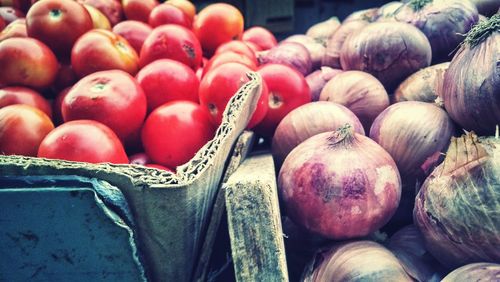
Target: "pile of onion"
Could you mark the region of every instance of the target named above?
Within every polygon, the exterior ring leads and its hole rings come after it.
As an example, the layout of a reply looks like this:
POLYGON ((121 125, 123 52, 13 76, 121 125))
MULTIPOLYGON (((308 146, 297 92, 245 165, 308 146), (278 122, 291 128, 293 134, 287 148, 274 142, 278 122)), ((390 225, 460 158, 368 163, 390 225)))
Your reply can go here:
POLYGON ((397 258, 387 249, 378 243, 370 241, 357 241, 351 242, 338 243, 330 247, 319 250, 309 265, 305 270, 302 281, 307 282, 342 281, 371 281, 398 282, 413 281, 411 277, 407 275, 397 258))
POLYGON ((310 89, 312 101, 318 101, 321 92, 324 87, 328 81, 336 75, 344 71, 339 69, 335 69, 325 66, 324 66, 319 69, 311 73, 305 77, 310 89))
POLYGON ((396 165, 388 153, 374 141, 363 135, 356 133, 351 125, 347 125, 335 131, 320 133, 306 140, 293 149, 286 158, 280 170, 278 180, 278 187, 281 198, 285 206, 285 211, 292 221, 313 233, 332 239, 339 239, 358 238, 370 234, 386 224, 394 213, 399 203, 401 192, 401 180, 396 165))
POLYGON ((322 60, 324 56, 326 48, 323 44, 310 37, 306 35, 296 34, 298 35, 293 35, 285 39, 283 42, 294 42, 302 44, 309 52, 311 59, 313 69, 318 69, 321 65, 322 60))
POLYGON ((400 83, 410 75, 419 70, 430 65, 432 56, 431 47, 429 41, 423 33, 413 25, 401 22, 388 22, 384 21, 380 22, 371 23, 349 36, 342 46, 340 57, 341 66, 345 70, 359 70, 370 73, 380 80, 388 92, 392 92, 400 83))
POLYGON ((280 44, 268 50, 257 53, 258 61, 260 65, 271 63, 282 64, 286 65, 295 69, 301 73, 305 76, 312 71, 312 61, 311 56, 307 48, 302 44, 295 42, 281 42, 280 44))
POLYGON ((368 131, 374 119, 385 109, 389 106, 389 97, 383 85, 373 76, 365 72, 359 71, 345 71, 335 76, 326 83, 321 92, 319 100, 324 101, 328 101, 338 103, 343 105, 350 109, 359 119, 363 125, 366 131, 368 131))
POLYGON ((293 110, 284 117, 279 124, 272 139, 272 154, 276 163, 279 167, 289 153, 298 145, 310 137, 323 132, 333 131, 346 124, 350 124, 353 128, 355 132, 364 135, 366 134, 358 118, 347 108, 337 103, 322 101, 318 101, 305 104, 293 110))
POLYGON ((394 15, 395 20, 409 23, 420 29, 428 37, 432 50, 433 62, 441 62, 449 60, 449 54, 463 41, 463 34, 467 33, 478 20, 478 12, 476 7, 469 0, 411 0, 398 9, 394 15))
POLYGON ((463 282, 472 281, 498 281, 500 278, 500 264, 490 263, 473 263, 461 267, 453 271, 446 276, 441 282, 450 282, 465 281, 463 282))
POLYGON ((317 42, 323 45, 326 45, 326 43, 330 38, 335 31, 337 30, 340 25, 340 20, 336 17, 332 17, 324 21, 318 23, 312 26, 306 31, 306 35, 311 38, 312 38, 317 42))
POLYGON ((500 26, 500 14, 496 14, 486 21, 482 21, 469 32, 462 46, 453 59, 444 77, 442 98, 447 111, 454 120, 464 128, 485 135, 493 135, 496 125, 500 124, 500 26))
POLYGON ((352 21, 356 21, 361 20, 371 22, 375 21, 378 15, 378 8, 369 8, 367 9, 359 10, 354 12, 349 15, 343 20, 342 24, 352 21))
POLYGON ((415 200, 414 219, 416 225, 423 235, 427 250, 445 266, 452 268, 475 262, 500 262, 500 218, 499 214, 500 184, 500 138, 494 137, 478 138, 474 133, 468 133, 459 138, 453 138, 450 145, 443 163, 436 168, 423 184, 415 200))

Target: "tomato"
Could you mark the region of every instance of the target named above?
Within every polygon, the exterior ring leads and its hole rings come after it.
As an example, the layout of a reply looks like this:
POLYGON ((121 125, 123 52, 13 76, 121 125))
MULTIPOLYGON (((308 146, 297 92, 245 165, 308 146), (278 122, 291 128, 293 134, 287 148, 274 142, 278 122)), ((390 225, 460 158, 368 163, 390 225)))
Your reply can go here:
POLYGON ((93 24, 93 28, 97 29, 101 28, 102 29, 111 30, 111 24, 106 16, 100 11, 96 8, 92 6, 88 5, 84 5, 85 8, 89 14, 91 18, 93 24))
POLYGON ((138 64, 139 60, 138 56, 133 47, 122 37, 110 31, 101 29, 93 29, 80 37, 74 45, 71 54, 71 63, 76 74, 80 77, 99 71, 117 69, 125 71, 132 75, 136 74, 139 68, 138 64))
POLYGON ((262 50, 268 50, 277 45, 277 41, 275 37, 270 31, 263 27, 256 26, 248 29, 244 31, 242 36, 242 40, 246 42, 250 42, 257 45, 262 50))
POLYGON ((63 123, 64 121, 63 119, 61 110, 62 106, 62 102, 67 94, 71 88, 72 87, 67 87, 58 93, 52 103, 53 121, 55 125, 59 125, 63 123))
MULTIPOLYGON (((244 65, 239 63, 229 62, 212 69, 204 76, 200 83, 199 94, 200 104, 204 107, 209 110, 210 114, 211 120, 217 126, 221 124, 225 108, 230 99, 239 89, 243 85, 249 80, 246 74, 252 71, 251 69, 244 65)), ((251 128, 262 121, 268 110, 268 93, 267 88, 264 83, 262 91, 255 110, 249 122, 247 127, 251 128)))
POLYGON ((111 24, 113 26, 122 20, 123 15, 123 11, 121 1, 117 0, 77 0, 77 2, 95 7, 100 11, 107 17, 111 24))
POLYGON ((178 25, 168 24, 156 27, 146 39, 140 53, 140 65, 143 67, 156 60, 165 58, 175 60, 185 64, 195 70, 200 66, 202 59, 201 45, 199 41, 191 30, 178 25))
POLYGON ((9 24, 2 30, 0 30, 0 42, 8 38, 15 37, 27 37, 27 31, 26 24, 24 19, 19 19, 9 24))
POLYGON ((122 141, 128 142, 141 127, 146 115, 146 97, 142 89, 135 79, 127 73, 119 70, 110 70, 91 74, 83 78, 75 84, 64 98, 61 109, 64 121, 83 119, 89 119, 98 121, 104 124, 113 130, 122 141))
POLYGON ((216 129, 209 120, 209 115, 203 107, 191 101, 174 101, 162 105, 153 111, 147 118, 142 130, 142 141, 146 153, 151 159, 155 163, 168 167, 174 168, 189 161, 201 147, 213 138, 216 129))
POLYGON ((236 39, 240 39, 244 28, 244 20, 240 11, 235 7, 229 4, 223 3, 215 3, 207 6, 200 11, 193 22, 193 31, 198 38, 202 46, 204 54, 210 57, 221 44, 236 39))
POLYGON ((206 64, 203 69, 202 77, 204 75, 212 69, 223 64, 230 62, 234 62, 242 64, 250 68, 253 72, 257 70, 258 63, 255 57, 252 59, 243 54, 237 53, 230 51, 222 52, 213 56, 206 64))
POLYGON ((187 28, 191 28, 192 24, 191 19, 180 9, 174 6, 167 3, 163 3, 155 7, 151 12, 149 16, 148 22, 150 26, 155 27, 165 24, 175 24, 183 26, 187 28))
POLYGON ((191 22, 193 21, 196 14, 196 6, 188 0, 169 0, 165 2, 178 8, 182 10, 189 18, 191 22))
POLYGON ((141 49, 144 42, 147 37, 153 30, 148 24, 139 21, 131 20, 123 21, 114 26, 112 32, 119 35, 126 39, 138 54, 140 54, 141 49))
POLYGON ((137 75, 136 78, 138 82, 146 94, 148 107, 148 113, 165 103, 176 100, 187 100, 195 102, 198 102, 198 96, 199 80, 193 70, 180 62, 168 59, 161 59, 155 61, 141 69, 137 75))
POLYGON ((280 121, 292 110, 304 104, 311 102, 311 94, 310 89, 304 77, 301 73, 290 67, 279 64, 267 64, 260 67, 258 71, 268 88, 269 94, 269 109, 263 120, 255 129, 255 131, 265 136, 273 136, 275 130, 280 121))
POLYGON ((221 45, 216 49, 215 54, 216 55, 225 52, 232 52, 244 55, 256 62, 257 62, 257 57, 256 59, 255 51, 245 43, 243 41, 237 40, 232 40, 221 45))
POLYGON ((52 117, 52 112, 50 103, 39 93, 29 88, 13 86, 14 87, 6 87, 0 89, 0 108, 10 105, 17 104, 24 104, 32 106, 42 111, 50 118, 52 117))
POLYGON ((54 125, 48 116, 40 110, 32 106, 20 104, 16 104, 0 108, 0 154, 15 155, 36 156, 40 144, 46 135, 54 129, 54 125))
POLYGON ((54 159, 95 163, 100 163, 104 162, 128 164, 129 161, 122 144, 114 132, 108 127, 103 124, 93 120, 76 120, 67 122, 57 127, 48 134, 42 141, 38 150, 38 157, 54 159))
POLYGON ((59 70, 53 83, 51 89, 55 92, 57 93, 66 88, 71 86, 75 83, 77 82, 78 78, 71 65, 72 64, 61 64, 59 70))
POLYGON ((122 0, 122 5, 125 16, 129 20, 133 20, 142 22, 147 23, 150 14, 153 9, 159 4, 157 0, 122 0))
POLYGON ((1 31, 5 28, 6 24, 4 19, 0 17, 0 31, 1 31))

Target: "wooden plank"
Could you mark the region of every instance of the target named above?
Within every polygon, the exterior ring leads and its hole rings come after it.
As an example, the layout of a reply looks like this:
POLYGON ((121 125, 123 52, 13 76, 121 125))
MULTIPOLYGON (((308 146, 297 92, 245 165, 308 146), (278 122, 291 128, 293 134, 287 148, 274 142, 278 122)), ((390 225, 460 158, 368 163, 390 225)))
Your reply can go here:
POLYGON ((279 207, 276 179, 273 160, 271 154, 263 154, 247 158, 238 169, 232 174, 227 183, 222 187, 225 191, 229 233, 231 242, 231 248, 236 278, 237 281, 288 281, 288 273, 286 263, 285 252, 279 207))

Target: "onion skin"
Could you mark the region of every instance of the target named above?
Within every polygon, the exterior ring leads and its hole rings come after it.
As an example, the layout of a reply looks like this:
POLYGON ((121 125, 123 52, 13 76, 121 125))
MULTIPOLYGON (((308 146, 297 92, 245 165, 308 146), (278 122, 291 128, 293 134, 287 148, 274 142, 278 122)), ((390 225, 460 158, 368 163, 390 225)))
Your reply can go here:
POLYGON ((278 45, 264 52, 260 52, 258 55, 258 60, 261 65, 266 64, 272 63, 283 64, 293 68, 297 70, 305 76, 312 71, 312 61, 311 56, 309 52, 306 47, 299 43, 293 42, 283 42, 278 45))
POLYGON ((338 18, 336 17, 332 17, 322 22, 316 24, 312 26, 306 31, 306 35, 311 38, 315 39, 315 40, 323 45, 326 45, 326 43, 332 35, 339 27, 341 24, 338 18))
POLYGON ((497 14, 487 21, 479 23, 477 27, 486 26, 495 21, 497 24, 497 29, 490 34, 485 39, 474 46, 466 42, 456 54, 444 76, 443 89, 443 95, 444 105, 451 118, 467 130, 472 130, 483 135, 490 135, 494 133, 495 126, 500 124, 500 30, 498 27, 500 24, 500 14, 497 14))
POLYGON ((278 180, 278 188, 288 215, 295 223, 314 233, 330 239, 342 239, 357 238, 368 235, 383 226, 395 212, 401 196, 401 180, 396 165, 388 153, 371 139, 362 135, 354 133, 350 124, 336 131, 320 133, 311 137, 294 148, 286 158, 280 170, 278 180))
POLYGON ((405 272, 398 260, 388 249, 377 243, 370 241, 357 241, 340 243, 334 245, 328 249, 320 250, 304 273, 303 282, 340 281, 373 281, 396 282, 413 281, 405 272))
POLYGON ((322 60, 322 66, 329 66, 338 69, 342 68, 340 61, 340 55, 342 47, 347 38, 353 33, 359 30, 369 24, 369 22, 364 20, 357 20, 355 21, 349 21, 344 23, 339 27, 326 44, 326 48, 324 56, 322 60))
POLYGON ((458 282, 481 281, 496 281, 500 280, 500 264, 490 263, 473 263, 461 267, 453 271, 446 276, 441 282, 458 282))
POLYGON ((448 62, 433 65, 416 72, 403 81, 395 91, 394 96, 395 102, 410 101, 417 101, 440 104, 441 100, 442 87, 444 79, 444 74, 450 63, 448 62), (439 98, 439 100, 435 100, 439 98))
POLYGON ((320 66, 326 50, 325 46, 311 37, 304 35, 296 34, 298 35, 293 35, 285 39, 283 42, 294 42, 302 44, 309 52, 311 59, 313 69, 318 69, 320 66))
POLYGON ((311 95, 312 101, 318 101, 320 96, 321 91, 328 81, 336 75, 343 72, 343 71, 339 69, 335 69, 328 67, 324 66, 317 70, 311 73, 305 77, 311 91, 311 95))
POLYGON ((400 7, 404 5, 404 3, 397 1, 393 1, 387 3, 380 7, 379 8, 377 12, 377 21, 384 20, 390 18, 392 18, 394 14, 400 7))
POLYGON ((500 11, 500 7, 498 0, 471 0, 471 1, 476 7, 480 15, 481 14, 487 16, 491 16, 497 12, 498 11, 500 11))
POLYGON ((415 178, 422 177, 424 173, 422 167, 428 158, 446 149, 450 139, 455 129, 453 122, 444 110, 432 104, 415 101, 407 101, 394 104, 389 107, 380 114, 375 120, 370 130, 369 136, 384 148, 394 159, 403 178, 415 178))
POLYGON ((380 80, 388 92, 392 92, 403 80, 413 73, 430 65, 432 55, 430 43, 424 34, 415 27, 407 23, 395 22, 376 22, 370 24, 348 37, 342 46, 340 59, 343 70, 359 70, 367 72, 373 75, 380 80))
POLYGON ((297 146, 308 138, 320 133, 337 130, 340 127, 346 124, 350 124, 353 128, 355 132, 365 136, 365 132, 358 118, 346 107, 336 103, 323 101, 318 101, 305 104, 293 110, 284 117, 279 124, 272 139, 272 154, 276 163, 280 166, 288 154, 297 146))
POLYGON ((475 262, 500 262, 500 220, 498 199, 500 199, 500 140, 491 137, 479 139, 474 133, 468 133, 461 137, 452 139, 444 161, 432 173, 423 184, 416 198, 414 213, 414 222, 423 235, 427 250, 446 267, 454 268, 475 262))
POLYGON ((365 129, 368 132, 372 123, 379 114, 389 106, 389 97, 383 85, 373 76, 367 73, 360 71, 346 71, 337 75, 328 81, 323 88, 320 94, 320 101, 329 101, 341 104, 348 108, 359 118, 365 129))
POLYGON ((342 22, 342 24, 352 21, 357 21, 361 20, 364 21, 371 22, 375 21, 378 15, 378 8, 367 8, 369 9, 359 10, 354 12, 347 16, 342 22))

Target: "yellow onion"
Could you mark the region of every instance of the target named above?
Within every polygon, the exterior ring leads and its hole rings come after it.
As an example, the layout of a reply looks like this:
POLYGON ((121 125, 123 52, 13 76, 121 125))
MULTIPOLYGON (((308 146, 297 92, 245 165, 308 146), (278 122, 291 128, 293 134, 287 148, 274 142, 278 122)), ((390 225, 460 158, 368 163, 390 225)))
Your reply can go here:
POLYGON ((326 43, 326 48, 322 62, 322 66, 329 66, 333 68, 339 69, 341 68, 340 57, 342 47, 349 35, 356 32, 371 22, 364 20, 353 20, 351 21, 345 22, 340 26, 326 43))
POLYGON ((336 30, 340 26, 340 22, 338 18, 336 17, 332 17, 324 21, 318 23, 312 26, 306 31, 306 35, 309 37, 313 38, 316 42, 320 43, 325 46, 327 41, 328 41, 331 36, 336 30))
POLYGON ((461 267, 453 271, 446 276, 441 282, 459 282, 482 281, 500 281, 500 264, 490 263, 473 263, 461 267))

